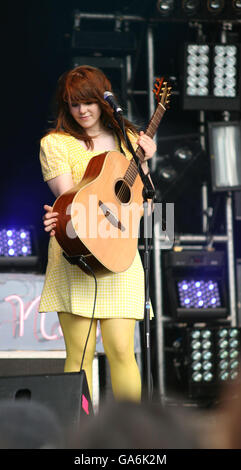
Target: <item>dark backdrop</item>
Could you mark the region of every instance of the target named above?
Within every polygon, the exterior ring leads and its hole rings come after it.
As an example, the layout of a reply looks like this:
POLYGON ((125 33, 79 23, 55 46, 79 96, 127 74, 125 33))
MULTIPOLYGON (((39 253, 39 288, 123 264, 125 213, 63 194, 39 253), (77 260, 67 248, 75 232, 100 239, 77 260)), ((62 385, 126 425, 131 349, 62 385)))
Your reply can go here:
MULTIPOLYGON (((71 61, 70 39, 73 22, 73 11, 77 8, 86 12, 117 13, 147 16, 156 15, 156 1, 145 0, 141 2, 134 0, 106 0, 90 2, 86 0, 76 1, 45 0, 27 1, 18 2, 9 2, 4 12, 2 29, 3 33, 1 71, 2 79, 2 131, 1 160, 2 164, 0 176, 1 226, 19 224, 33 225, 36 229, 37 236, 42 253, 42 259, 46 261, 46 252, 48 237, 42 230, 43 203, 53 203, 53 198, 46 184, 43 183, 39 161, 39 142, 47 127, 51 115, 50 106, 57 78, 69 65, 71 61)), ((165 116, 158 132, 159 144, 159 153, 163 153, 163 137, 170 136, 170 140, 176 135, 198 132, 199 116, 197 111, 183 111, 181 103, 181 66, 179 52, 181 46, 187 40, 194 40, 194 31, 184 23, 173 24, 167 23, 159 23, 154 27, 155 41, 155 74, 176 77, 175 89, 178 93, 172 97, 171 108, 165 116)), ((208 157, 204 157, 191 171, 185 173, 178 187, 168 191, 165 200, 176 202, 176 222, 178 230, 185 232, 199 231, 201 218, 200 195, 201 184, 204 179, 210 182, 210 173, 208 157)), ((145 24, 132 24, 131 27, 137 38, 137 51, 135 55, 133 84, 136 89, 146 89, 147 83, 145 24)), ((147 98, 138 98, 136 118, 144 127, 148 119, 147 98)), ((215 218, 222 227, 222 204, 220 204, 220 221, 218 210, 215 218)), ((155 179, 156 184, 161 188, 161 183, 155 179)), ((106 29, 110 23, 106 20, 106 29)), ((101 27, 105 28, 103 20, 101 27)))

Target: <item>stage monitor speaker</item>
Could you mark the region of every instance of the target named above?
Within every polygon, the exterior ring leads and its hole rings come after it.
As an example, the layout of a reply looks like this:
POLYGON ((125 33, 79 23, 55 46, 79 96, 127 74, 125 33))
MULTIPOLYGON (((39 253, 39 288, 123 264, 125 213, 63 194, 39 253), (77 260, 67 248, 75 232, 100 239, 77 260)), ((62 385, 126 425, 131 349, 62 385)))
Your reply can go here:
POLYGON ((54 412, 64 426, 74 426, 78 427, 81 421, 82 415, 92 415, 93 413, 91 401, 85 373, 83 370, 79 372, 45 375, 20 376, 4 377, 0 377, 0 399, 9 400, 33 400, 44 405, 54 412))

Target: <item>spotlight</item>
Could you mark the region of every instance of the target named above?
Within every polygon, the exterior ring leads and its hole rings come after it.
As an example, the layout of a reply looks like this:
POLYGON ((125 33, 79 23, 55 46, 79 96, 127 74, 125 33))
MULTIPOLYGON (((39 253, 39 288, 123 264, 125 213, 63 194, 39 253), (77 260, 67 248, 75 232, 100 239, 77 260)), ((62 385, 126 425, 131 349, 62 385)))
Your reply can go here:
POLYGON ((177 148, 174 152, 174 156, 181 161, 186 162, 192 159, 193 157, 193 153, 191 149, 187 147, 179 147, 181 148, 177 148))
POLYGON ((169 16, 172 12, 174 9, 174 0, 158 0, 157 3, 157 8, 160 14, 164 16, 169 16))
POLYGON ((156 188, 159 200, 166 201, 170 200, 174 201, 179 198, 181 193, 188 191, 188 187, 192 180, 201 174, 201 168, 206 160, 200 144, 200 134, 184 134, 182 135, 173 135, 166 137, 162 137, 158 139, 158 152, 156 169, 152 175, 154 184, 156 188))
POLYGON ((167 182, 172 182, 177 176, 177 174, 174 168, 168 167, 164 168, 162 168, 159 173, 159 177, 163 180, 167 182))
POLYGON ((241 0, 232 0, 233 6, 237 11, 241 11, 241 0))
POLYGON ((240 15, 241 13, 241 0, 233 0, 232 2, 233 6, 233 10, 234 9, 236 14, 240 15))
POLYGON ((182 5, 182 7, 185 13, 186 13, 189 15, 194 15, 199 10, 200 6, 200 0, 183 0, 182 5))
POLYGON ((208 0, 207 5, 208 10, 212 13, 216 14, 220 13, 223 10, 224 6, 224 0, 208 0))

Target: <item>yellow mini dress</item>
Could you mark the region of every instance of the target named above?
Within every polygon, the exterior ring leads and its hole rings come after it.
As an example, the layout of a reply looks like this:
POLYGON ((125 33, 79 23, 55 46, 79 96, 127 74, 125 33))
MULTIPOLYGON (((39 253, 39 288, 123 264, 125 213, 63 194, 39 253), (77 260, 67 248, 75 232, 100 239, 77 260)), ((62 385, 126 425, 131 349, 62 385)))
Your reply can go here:
MULTIPOLYGON (((64 258, 62 249, 54 237, 50 237, 48 252, 48 261, 45 279, 38 312, 66 312, 90 318, 92 316, 95 292, 95 283, 93 278, 87 275, 77 266, 72 265, 64 258)), ((97 279, 97 295, 95 313, 95 319, 110 318, 130 318, 140 320, 144 317, 144 272, 138 250, 132 265, 124 272, 97 279)), ((71 172, 75 185, 80 181, 91 158, 99 153, 85 149, 79 140, 70 135, 58 133, 50 133, 41 140, 40 151, 40 160, 44 181, 47 181, 62 174, 71 172)), ((124 148, 127 159, 131 159, 131 154, 124 148)), ((118 141, 116 145, 118 150, 118 141)), ((153 314, 151 309, 151 318, 153 314)))

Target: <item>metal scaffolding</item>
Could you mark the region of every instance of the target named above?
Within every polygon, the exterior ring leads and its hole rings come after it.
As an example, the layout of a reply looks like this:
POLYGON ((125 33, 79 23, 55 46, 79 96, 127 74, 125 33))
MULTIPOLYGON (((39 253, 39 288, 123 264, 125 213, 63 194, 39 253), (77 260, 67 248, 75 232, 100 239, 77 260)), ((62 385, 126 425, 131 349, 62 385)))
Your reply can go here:
MULTIPOLYGON (((168 319, 165 315, 163 308, 163 279, 162 258, 163 236, 160 225, 155 227, 153 241, 153 258, 155 285, 154 288, 155 294, 155 311, 156 333, 158 389, 161 401, 165 401, 166 395, 164 373, 164 329, 165 323, 168 319)), ((152 91, 154 80, 155 45, 153 25, 160 20, 156 18, 147 20, 141 16, 129 15, 101 14, 83 13, 76 10, 74 18, 74 28, 79 28, 82 19, 91 19, 109 21, 114 21, 119 24, 121 23, 148 22, 146 36, 147 59, 148 81, 147 85, 148 103, 148 109, 149 119, 154 114, 155 105, 152 91)), ((228 320, 232 326, 237 326, 236 297, 236 283, 234 253, 233 226, 233 210, 232 193, 226 193, 226 233, 223 235, 211 235, 212 244, 225 244, 227 248, 228 272, 229 304, 229 315, 228 320)), ((207 236, 207 222, 208 194, 207 187, 205 183, 201 189, 202 193, 202 209, 203 213, 202 232, 200 235, 185 234, 175 237, 179 245, 187 248, 187 245, 204 247, 210 239, 210 235, 207 236)), ((127 84, 131 84, 132 68, 132 61, 130 55, 126 55, 126 72, 127 84)), ((130 96, 135 94, 135 90, 128 89, 127 97, 128 119, 132 119, 132 107, 130 96)), ((205 114, 201 110, 200 115, 201 128, 200 126, 200 141, 202 148, 205 148, 205 142, 201 127, 205 125, 205 114)), ((151 168, 154 172, 157 167, 157 158, 154 156, 151 163, 151 168)))

